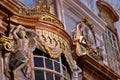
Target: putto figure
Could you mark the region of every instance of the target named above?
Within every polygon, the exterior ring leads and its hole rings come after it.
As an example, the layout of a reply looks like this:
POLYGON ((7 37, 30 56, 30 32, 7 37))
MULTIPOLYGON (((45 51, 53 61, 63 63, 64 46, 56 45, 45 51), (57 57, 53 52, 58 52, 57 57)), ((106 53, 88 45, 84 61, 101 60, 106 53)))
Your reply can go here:
POLYGON ((12 75, 13 73, 14 80, 19 80, 15 77, 17 77, 17 72, 20 71, 21 71, 26 78, 28 78, 27 73, 28 69, 28 65, 30 53, 32 53, 34 50, 36 46, 36 42, 34 38, 35 38, 36 34, 34 30, 28 29, 22 26, 22 25, 18 25, 20 26, 17 26, 11 29, 10 33, 10 37, 12 37, 14 41, 13 44, 13 48, 11 52, 11 55, 9 65, 12 75))

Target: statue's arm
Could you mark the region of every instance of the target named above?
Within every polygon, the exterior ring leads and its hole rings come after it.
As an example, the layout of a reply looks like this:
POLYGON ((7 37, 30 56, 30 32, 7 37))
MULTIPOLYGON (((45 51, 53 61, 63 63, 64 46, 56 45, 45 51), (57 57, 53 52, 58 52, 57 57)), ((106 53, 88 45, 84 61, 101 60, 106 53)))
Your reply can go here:
POLYGON ((13 36, 15 40, 18 40, 19 38, 16 33, 17 32, 13 32, 13 36))
POLYGON ((26 32, 30 33, 30 36, 27 38, 31 39, 35 37, 36 36, 36 32, 33 30, 29 29, 25 29, 26 33, 28 33, 26 32))
POLYGON ((21 28, 22 30, 22 25, 18 25, 20 26, 16 26, 16 28, 13 33, 13 36, 15 40, 18 40, 19 38, 17 34, 20 30, 21 28))

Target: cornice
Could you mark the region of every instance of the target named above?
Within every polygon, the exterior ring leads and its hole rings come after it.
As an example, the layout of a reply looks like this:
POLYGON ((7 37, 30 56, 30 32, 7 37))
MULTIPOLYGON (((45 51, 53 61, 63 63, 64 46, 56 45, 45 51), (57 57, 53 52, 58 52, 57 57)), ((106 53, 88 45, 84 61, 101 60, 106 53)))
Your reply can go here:
POLYGON ((9 15, 11 15, 17 13, 19 9, 21 6, 19 3, 18 4, 16 0, 0 0, 0 4, 1 10, 2 10, 9 15))
POLYGON ((35 25, 37 24, 35 24, 38 20, 38 18, 24 15, 16 14, 10 17, 10 21, 15 24, 19 24, 18 25, 20 24, 25 26, 29 26, 31 28, 35 28, 35 25))
POLYGON ((91 57, 91 56, 87 55, 82 56, 77 59, 77 64, 78 64, 78 66, 82 67, 82 68, 90 68, 90 70, 95 70, 96 72, 99 72, 102 73, 102 75, 105 75, 108 78, 112 80, 117 80, 117 79, 120 79, 120 76, 117 74, 111 69, 110 68, 103 64, 101 64, 91 57), (86 65, 87 67, 84 67, 86 65), (97 70, 97 71, 96 70, 97 70))

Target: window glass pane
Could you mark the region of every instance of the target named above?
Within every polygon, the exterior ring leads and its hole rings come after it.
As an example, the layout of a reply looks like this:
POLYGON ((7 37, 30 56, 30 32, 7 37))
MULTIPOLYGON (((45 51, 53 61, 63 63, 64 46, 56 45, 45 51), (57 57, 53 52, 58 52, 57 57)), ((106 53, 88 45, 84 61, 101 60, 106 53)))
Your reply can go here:
POLYGON ((55 80, 53 78, 53 74, 48 72, 46 72, 46 80, 55 80))
POLYGON ((110 40, 110 35, 111 37, 109 30, 108 32, 108 37, 110 40))
POLYGON ((110 63, 112 69, 114 69, 113 65, 114 67, 113 60, 110 56, 109 62, 110 60, 109 64, 110 63))
POLYGON ((46 68, 51 69, 53 69, 53 65, 51 60, 47 59, 45 59, 46 68))
POLYGON ((39 57, 34 57, 34 66, 37 67, 44 67, 43 58, 39 57))
POLYGON ((110 42, 112 46, 112 39, 110 39, 110 42))
POLYGON ((55 71, 60 72, 60 64, 54 61, 54 63, 55 71))
POLYGON ((60 80, 60 76, 55 75, 55 80, 60 80))
POLYGON ((107 45, 107 51, 109 56, 111 53, 110 47, 111 49, 109 42, 107 45))
POLYGON ((44 80, 44 72, 42 71, 35 71, 35 80, 44 80))
POLYGON ((117 50, 116 37, 113 33, 107 30, 106 30, 104 35, 105 39, 104 37, 105 41, 106 47, 107 48, 108 58, 110 66, 113 70, 117 70, 117 63, 116 65, 115 61, 117 58, 117 50))
POLYGON ((105 40, 107 37, 107 31, 105 31, 104 36, 105 40))
POLYGON ((117 48, 116 44, 116 40, 114 35, 112 35, 113 41, 113 45, 116 49, 117 48))

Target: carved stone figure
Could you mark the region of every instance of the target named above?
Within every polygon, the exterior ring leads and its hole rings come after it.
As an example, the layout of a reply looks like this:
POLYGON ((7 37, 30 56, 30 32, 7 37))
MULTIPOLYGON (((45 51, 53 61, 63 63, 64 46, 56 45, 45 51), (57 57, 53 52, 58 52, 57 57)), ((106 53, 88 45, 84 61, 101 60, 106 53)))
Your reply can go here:
POLYGON ((87 46, 91 47, 92 46, 94 41, 93 36, 91 31, 90 33, 90 30, 83 22, 81 30, 82 37, 83 35, 86 41, 87 46))
POLYGON ((13 46, 13 48, 11 52, 11 56, 9 64, 10 70, 12 71, 11 73, 13 74, 14 80, 18 80, 16 77, 18 71, 21 71, 26 78, 29 77, 25 75, 27 75, 28 65, 30 53, 32 53, 36 46, 34 37, 35 37, 36 34, 35 31, 25 28, 21 25, 20 25, 18 26, 17 26, 12 29, 11 29, 10 33, 10 37, 12 37, 14 41, 13 46))
MULTIPOLYGON (((82 56, 82 55, 85 55, 83 53, 82 54, 80 49, 80 42, 83 42, 84 39, 84 36, 83 37, 80 30, 82 26, 82 24, 80 23, 76 26, 76 29, 73 29, 72 32, 74 32, 74 40, 73 40, 73 43, 76 46, 76 49, 75 50, 78 56, 82 56), (79 41, 81 41, 79 42, 79 41)), ((84 42, 86 42, 84 41, 84 42)))
POLYGON ((81 68, 77 66, 76 61, 74 59, 74 64, 73 71, 74 69, 73 74, 73 80, 82 80, 82 72, 81 68))

